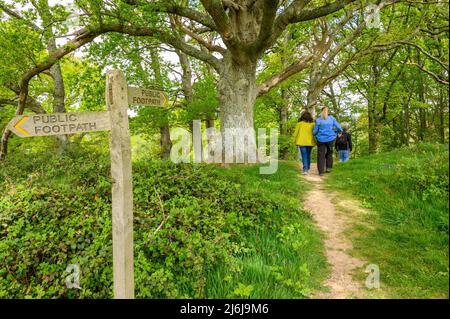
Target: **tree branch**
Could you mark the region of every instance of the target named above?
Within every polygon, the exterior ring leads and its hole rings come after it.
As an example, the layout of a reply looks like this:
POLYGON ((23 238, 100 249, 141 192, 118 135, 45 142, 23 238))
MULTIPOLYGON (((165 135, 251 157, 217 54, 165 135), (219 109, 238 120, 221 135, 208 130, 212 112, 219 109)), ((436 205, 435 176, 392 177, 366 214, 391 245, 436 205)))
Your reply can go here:
POLYGON ((303 10, 298 14, 291 16, 289 20, 290 24, 299 22, 312 20, 317 18, 331 14, 338 11, 356 0, 338 0, 334 2, 320 7, 312 9, 307 10, 303 10))
POLYGON ((111 24, 102 26, 102 33, 111 32, 116 32, 130 35, 135 36, 151 36, 156 38, 162 42, 172 46, 191 56, 203 61, 209 64, 213 67, 218 71, 220 66, 220 62, 217 58, 212 55, 207 53, 187 44, 179 39, 175 36, 171 34, 163 32, 157 29, 129 26, 131 25, 115 24, 111 24))
POLYGON ((425 49, 418 45, 417 44, 406 41, 400 41, 400 43, 407 45, 412 46, 419 50, 422 53, 432 60, 439 64, 441 66, 446 70, 448 71, 449 69, 449 65, 442 61, 437 58, 426 51, 425 49))
MULTIPOLYGON (((48 69, 62 57, 72 52, 76 49, 91 41, 103 32, 98 29, 94 29, 90 30, 85 27, 77 32, 75 38, 51 53, 45 62, 39 64, 27 71, 21 78, 19 86, 19 96, 18 105, 15 114, 16 116, 23 114, 28 98, 28 84, 31 79, 38 74, 48 69)), ((3 133, 1 140, 0 161, 5 158, 7 151, 7 143, 12 131, 6 128, 3 133)))
POLYGON ((383 43, 374 45, 371 47, 361 51, 355 53, 344 62, 333 72, 329 74, 320 81, 325 84, 330 81, 334 79, 344 72, 347 68, 360 58, 363 56, 376 52, 386 51, 392 49, 398 48, 401 44, 398 42, 391 42, 387 43, 383 43))
POLYGON ((259 85, 257 88, 256 96, 260 96, 268 92, 273 88, 289 78, 290 77, 298 73, 308 67, 310 61, 313 60, 313 55, 307 55, 309 56, 303 57, 286 68, 279 73, 272 76, 259 85))
POLYGON ((176 26, 178 26, 182 32, 198 42, 201 46, 202 45, 210 51, 213 51, 218 52, 224 54, 226 53, 226 49, 220 46, 211 44, 207 42, 198 34, 188 28, 181 23, 176 23, 176 26))
MULTIPOLYGON (((47 112, 42 108, 41 104, 31 97, 28 97, 27 103, 26 104, 26 108, 30 109, 33 112, 37 114, 44 114, 47 112)), ((0 105, 10 105, 15 106, 17 107, 19 103, 17 100, 5 99, 0 99, 0 105)))
POLYGON ((227 46, 231 49, 235 48, 238 44, 238 40, 236 36, 230 26, 231 26, 229 19, 226 13, 221 0, 200 0, 202 4, 206 10, 211 16, 215 23, 216 27, 216 31, 222 36, 224 41, 227 46))
POLYGON ((199 23, 208 28, 217 31, 218 27, 213 19, 207 15, 203 14, 200 12, 190 8, 177 5, 170 1, 161 2, 162 6, 161 12, 164 12, 173 14, 178 15, 199 23))
POLYGON ((126 4, 133 6, 137 6, 145 4, 150 4, 156 6, 152 9, 156 12, 168 13, 173 14, 184 17, 201 24, 209 29, 216 30, 217 28, 213 20, 209 16, 188 7, 181 6, 172 1, 161 1, 157 2, 149 0, 123 0, 126 4))
POLYGON ((238 4, 232 0, 222 0, 222 1, 224 8, 229 8, 234 10, 237 11, 242 9, 241 5, 238 4))
POLYGON ((251 46, 251 50, 257 54, 261 53, 265 49, 268 42, 271 37, 274 25, 274 20, 275 22, 277 7, 278 9, 279 0, 264 0, 263 15, 258 37, 254 44, 251 46))
POLYGON ((9 8, 5 5, 2 3, 0 3, 0 9, 1 9, 7 14, 10 16, 20 20, 24 22, 30 27, 35 30, 39 32, 41 32, 44 30, 32 22, 27 20, 18 13, 15 11, 9 8))
POLYGON ((427 33, 434 36, 446 32, 448 33, 449 31, 449 27, 447 24, 446 26, 436 27, 432 30, 424 29, 420 29, 421 32, 427 33))
POLYGON ((295 0, 275 19, 273 29, 272 35, 268 41, 267 45, 270 46, 276 41, 285 29, 289 24, 292 18, 293 17, 300 13, 303 8, 309 4, 313 0, 295 0))
POLYGON ((441 84, 449 86, 449 81, 441 78, 441 77, 416 63, 412 62, 407 63, 413 65, 414 65, 422 71, 429 75, 437 82, 441 84))

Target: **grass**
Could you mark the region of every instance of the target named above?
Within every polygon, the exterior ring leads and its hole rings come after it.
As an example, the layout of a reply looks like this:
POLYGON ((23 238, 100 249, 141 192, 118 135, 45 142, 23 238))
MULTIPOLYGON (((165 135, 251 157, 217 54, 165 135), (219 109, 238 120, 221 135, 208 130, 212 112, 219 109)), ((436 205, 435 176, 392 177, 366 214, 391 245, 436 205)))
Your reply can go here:
POLYGON ((374 297, 403 298, 448 298, 449 280, 448 229, 448 179, 449 175, 448 156, 448 146, 425 144, 368 157, 364 157, 342 164, 336 165, 334 171, 326 180, 329 188, 347 195, 355 195, 371 213, 366 215, 360 215, 354 226, 349 232, 354 244, 354 254, 363 258, 370 263, 378 265, 380 269, 382 291, 372 292, 374 297))
POLYGON ((240 255, 234 267, 224 263, 218 264, 207 276, 206 290, 208 298, 302 298, 309 297, 312 291, 319 288, 328 271, 320 235, 316 229, 310 216, 299 208, 301 204, 301 198, 308 189, 308 185, 300 180, 298 164, 290 162, 280 162, 277 173, 272 175, 260 175, 257 166, 234 166, 230 168, 218 168, 219 173, 242 184, 242 190, 256 192, 274 200, 281 204, 280 209, 276 212, 277 216, 270 216, 269 220, 276 220, 276 223, 267 223, 262 219, 258 232, 247 233, 242 240, 249 249, 244 253, 240 255))
MULTIPOLYGON (((301 198, 307 191, 308 185, 301 182, 298 163, 280 161, 278 171, 272 175, 261 175, 257 165, 233 165, 226 168, 210 165, 171 164, 148 160, 143 156, 133 162, 135 286, 137 298, 304 298, 320 286, 327 273, 327 263, 324 256, 322 240, 310 216, 301 209, 301 198)), ((110 200, 109 155, 97 151, 94 144, 92 148, 70 149, 65 156, 59 157, 49 152, 38 152, 32 148, 23 150, 8 158, 0 168, 0 298, 112 298, 111 209, 110 200), (77 263, 81 270, 81 290, 66 289, 64 281, 67 263, 77 263)))

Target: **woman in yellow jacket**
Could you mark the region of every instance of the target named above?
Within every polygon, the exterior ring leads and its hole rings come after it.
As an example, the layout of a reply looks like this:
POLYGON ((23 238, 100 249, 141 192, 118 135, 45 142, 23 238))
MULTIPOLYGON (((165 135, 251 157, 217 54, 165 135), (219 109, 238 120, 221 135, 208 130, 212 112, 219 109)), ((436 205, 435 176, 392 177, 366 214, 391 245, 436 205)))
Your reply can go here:
POLYGON ((299 119, 295 129, 294 136, 294 141, 298 148, 301 155, 301 159, 303 164, 303 174, 306 175, 310 169, 311 159, 311 153, 312 149, 316 144, 315 138, 312 133, 314 126, 314 120, 312 116, 309 111, 304 111, 299 119))

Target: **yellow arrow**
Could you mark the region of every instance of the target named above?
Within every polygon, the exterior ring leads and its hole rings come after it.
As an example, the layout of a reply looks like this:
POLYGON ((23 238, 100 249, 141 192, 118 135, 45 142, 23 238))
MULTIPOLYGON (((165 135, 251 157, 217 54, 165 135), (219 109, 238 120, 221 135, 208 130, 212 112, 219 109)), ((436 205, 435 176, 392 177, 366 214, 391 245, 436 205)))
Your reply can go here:
POLYGON ((163 98, 163 106, 167 106, 168 104, 168 100, 167 96, 163 93, 161 91, 160 95, 161 94, 163 98))
POLYGON ((24 135, 27 136, 31 135, 26 131, 19 126, 24 123, 27 119, 29 117, 25 116, 13 127, 16 129, 24 135))

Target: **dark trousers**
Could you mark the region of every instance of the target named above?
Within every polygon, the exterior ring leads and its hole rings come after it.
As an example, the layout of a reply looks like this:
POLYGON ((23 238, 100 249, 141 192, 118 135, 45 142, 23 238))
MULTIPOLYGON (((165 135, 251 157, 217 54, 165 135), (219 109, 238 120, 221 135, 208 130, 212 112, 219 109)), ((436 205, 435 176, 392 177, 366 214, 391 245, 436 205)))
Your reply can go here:
POLYGON ((329 141, 331 142, 317 142, 318 149, 317 151, 318 157, 317 162, 317 166, 319 173, 319 174, 323 174, 325 165, 326 165, 326 169, 331 169, 333 165, 333 141, 329 141))

